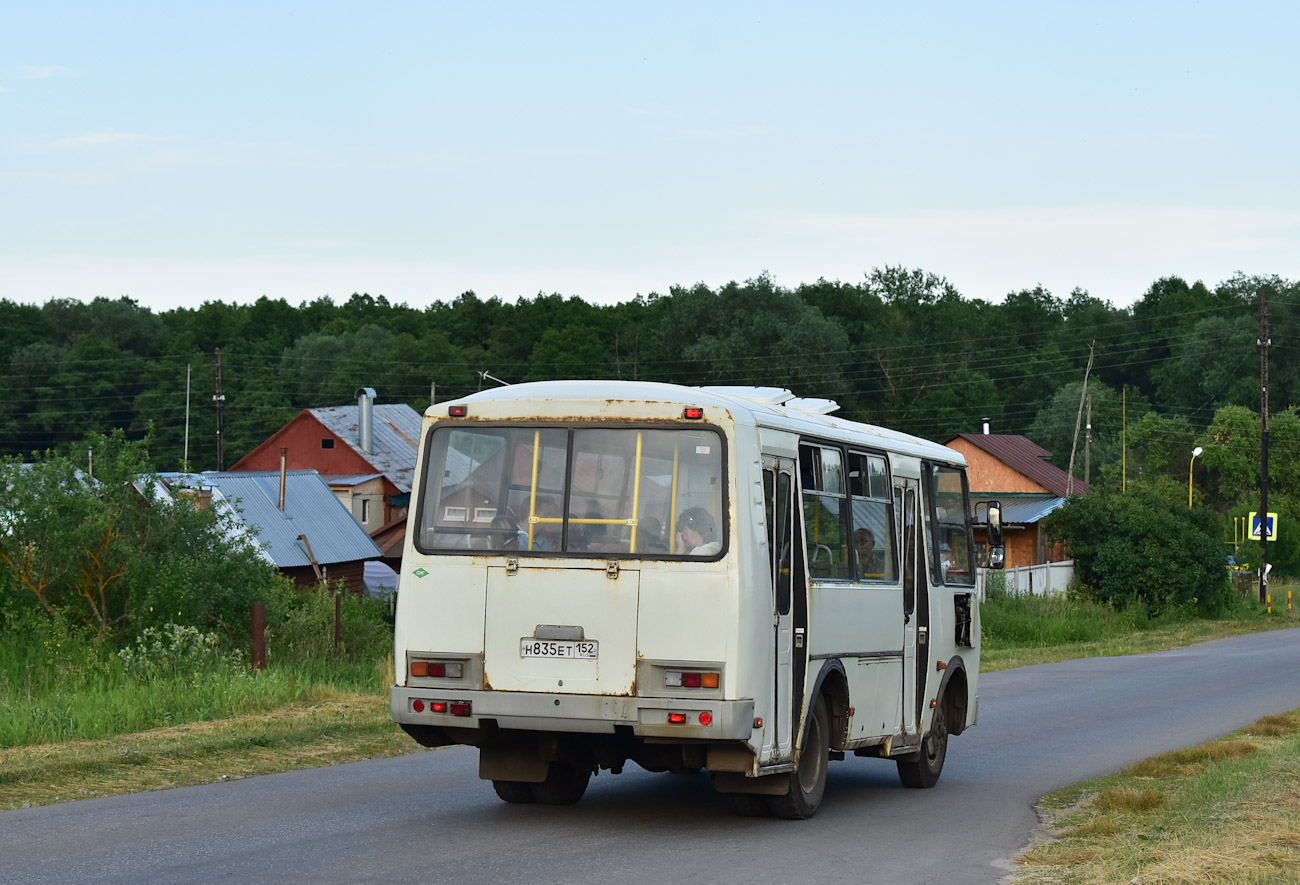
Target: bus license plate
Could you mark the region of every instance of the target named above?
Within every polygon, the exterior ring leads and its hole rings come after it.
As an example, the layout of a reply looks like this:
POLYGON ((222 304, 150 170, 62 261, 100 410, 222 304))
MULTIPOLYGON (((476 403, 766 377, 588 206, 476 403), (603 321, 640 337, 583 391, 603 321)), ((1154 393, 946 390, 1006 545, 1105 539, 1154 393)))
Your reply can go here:
POLYGON ((597 641, 540 640, 525 638, 521 640, 521 657, 561 658, 584 659, 598 659, 598 645, 597 641))

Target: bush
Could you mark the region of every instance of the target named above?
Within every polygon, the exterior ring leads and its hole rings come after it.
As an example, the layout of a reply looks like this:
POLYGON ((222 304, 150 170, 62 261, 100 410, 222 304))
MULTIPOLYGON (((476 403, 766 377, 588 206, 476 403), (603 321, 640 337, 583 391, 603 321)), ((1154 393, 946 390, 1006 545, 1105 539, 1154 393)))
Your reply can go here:
POLYGON ((169 623, 157 628, 149 627, 138 637, 134 646, 127 646, 118 653, 124 671, 142 682, 154 682, 161 679, 178 680, 184 684, 198 677, 220 671, 234 671, 243 665, 243 657, 240 653, 224 650, 221 637, 214 633, 204 633, 194 627, 169 623))
POLYGON ((1048 518, 1047 525, 1051 539, 1062 541, 1074 559, 1076 579, 1085 595, 1121 608, 1140 602, 1155 617, 1174 607, 1214 617, 1229 609, 1233 599, 1221 536, 1223 518, 1205 507, 1186 507, 1186 499, 1152 489, 1132 490, 1124 494, 1097 489, 1085 498, 1074 498, 1048 518))
POLYGON ((335 596, 341 594, 341 657, 346 661, 381 660, 392 651, 393 636, 388 602, 374 601, 349 593, 341 582, 329 591, 316 587, 298 587, 287 579, 278 579, 267 605, 268 632, 267 647, 268 658, 283 661, 300 661, 334 658, 335 596))
POLYGON ((95 475, 91 477, 69 458, 49 453, 35 463, 0 462, 0 613, 17 616, 32 612, 89 630, 96 644, 134 639, 146 629, 166 622, 222 630, 228 642, 242 642, 248 633, 235 625, 246 623, 249 602, 267 596, 274 572, 232 528, 230 517, 157 493, 157 478, 149 466, 143 443, 126 441, 119 432, 111 437, 92 435, 87 442, 95 454, 95 475))

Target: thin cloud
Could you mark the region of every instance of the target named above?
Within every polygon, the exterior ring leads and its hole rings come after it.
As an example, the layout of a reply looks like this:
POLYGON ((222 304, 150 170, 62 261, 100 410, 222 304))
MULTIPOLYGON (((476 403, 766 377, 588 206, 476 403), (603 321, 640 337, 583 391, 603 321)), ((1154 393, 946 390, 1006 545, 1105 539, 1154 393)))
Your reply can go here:
POLYGON ((132 141, 144 138, 141 134, 118 132, 114 130, 103 130, 59 139, 53 142, 54 146, 58 148, 69 148, 88 147, 132 141))
POLYGON ((32 80, 45 79, 56 76, 66 70, 63 66, 59 65, 33 66, 29 65, 20 68, 20 74, 23 79, 32 80))

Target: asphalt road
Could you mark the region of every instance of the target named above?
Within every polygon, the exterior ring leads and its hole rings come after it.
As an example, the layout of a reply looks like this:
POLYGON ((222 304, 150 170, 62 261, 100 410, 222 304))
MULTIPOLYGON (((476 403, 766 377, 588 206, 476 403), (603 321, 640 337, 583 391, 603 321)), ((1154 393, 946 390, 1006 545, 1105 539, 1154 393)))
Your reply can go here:
POLYGON ((832 764, 826 800, 816 818, 803 822, 732 817, 703 776, 651 775, 632 766, 620 777, 602 773, 576 807, 506 806, 476 774, 476 755, 466 747, 163 792, 92 800, 0 813, 0 883, 272 883, 725 882, 986 883, 1001 879, 1035 827, 1034 800, 1055 788, 1109 772, 1153 753, 1198 743, 1244 726, 1262 715, 1300 708, 1300 629, 1234 638, 1153 655, 1080 660, 984 675, 981 682, 980 725, 950 742, 945 772, 933 790, 905 790, 888 761, 852 758, 832 764))

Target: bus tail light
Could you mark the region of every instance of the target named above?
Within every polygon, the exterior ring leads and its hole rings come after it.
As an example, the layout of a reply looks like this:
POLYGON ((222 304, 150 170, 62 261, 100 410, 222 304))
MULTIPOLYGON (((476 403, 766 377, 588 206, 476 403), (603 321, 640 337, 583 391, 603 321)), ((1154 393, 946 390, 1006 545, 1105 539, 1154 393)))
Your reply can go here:
POLYGON ((419 661, 412 661, 410 665, 410 676, 415 677, 448 678, 463 678, 463 662, 419 661))
POLYGON ((713 718, 710 712, 706 711, 700 713, 699 718, 700 725, 706 726, 711 725, 713 718))
POLYGON ((671 687, 715 689, 719 687, 719 680, 720 674, 716 672, 681 671, 665 670, 665 685, 671 687))
POLYGON ((667 717, 670 724, 684 724, 686 721, 686 714, 678 712, 669 712, 667 717))
POLYGON ((470 702, 453 702, 449 704, 449 711, 452 715, 459 716, 469 716, 471 713, 471 706, 470 702))

